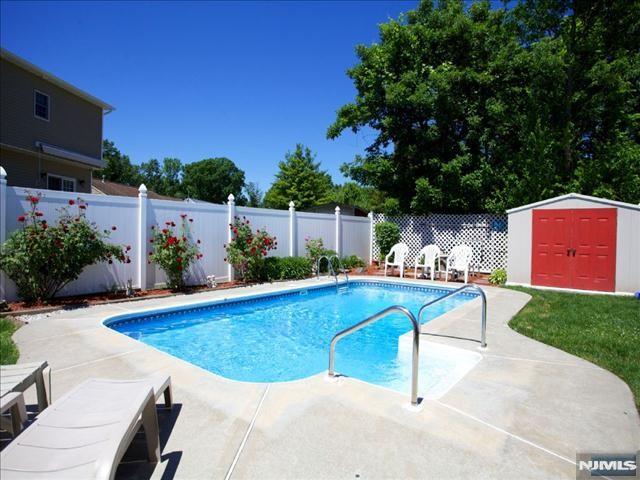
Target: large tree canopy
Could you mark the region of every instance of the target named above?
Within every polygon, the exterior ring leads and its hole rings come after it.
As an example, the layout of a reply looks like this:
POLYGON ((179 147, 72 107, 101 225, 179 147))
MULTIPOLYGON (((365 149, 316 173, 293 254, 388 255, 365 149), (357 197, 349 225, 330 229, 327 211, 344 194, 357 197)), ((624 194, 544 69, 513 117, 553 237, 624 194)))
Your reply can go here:
POLYGON ((620 0, 524 0, 511 9, 491 9, 488 1, 478 2, 465 9, 461 1, 441 1, 436 5, 426 0, 407 15, 380 26, 380 43, 356 48, 360 62, 348 72, 358 92, 354 102, 340 108, 335 123, 328 129, 328 138, 336 138, 346 129, 356 132, 367 126, 378 134, 364 154, 342 168, 344 174, 365 185, 376 187, 399 201, 401 209, 418 213, 486 211, 501 212, 508 208, 571 191, 636 203, 640 202, 640 52, 640 2, 620 0))
POLYGON ((229 194, 233 194, 240 204, 244 203, 242 193, 245 182, 245 174, 230 159, 223 157, 216 157, 202 160, 185 165, 183 175, 182 188, 189 197, 215 203, 226 203, 229 194))
POLYGON ((294 201, 296 208, 302 210, 329 201, 331 192, 332 183, 330 175, 320 169, 320 162, 315 162, 315 156, 308 147, 298 143, 294 152, 286 152, 284 161, 279 162, 279 170, 276 175, 276 179, 264 197, 264 206, 271 208, 286 209, 290 201, 294 201))

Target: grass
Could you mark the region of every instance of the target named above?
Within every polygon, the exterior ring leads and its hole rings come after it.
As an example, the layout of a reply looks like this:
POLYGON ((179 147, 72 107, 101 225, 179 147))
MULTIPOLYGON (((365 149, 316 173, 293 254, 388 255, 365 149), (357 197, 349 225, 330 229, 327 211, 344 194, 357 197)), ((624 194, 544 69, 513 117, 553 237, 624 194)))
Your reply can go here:
POLYGON ((629 386, 635 398, 636 406, 640 411, 640 301, 632 297, 565 293, 518 287, 508 287, 530 294, 533 298, 509 323, 510 327, 520 333, 594 363, 612 372, 624 380, 629 386))
POLYGON ((17 347, 13 341, 11 336, 18 327, 15 323, 5 317, 0 317, 0 364, 4 365, 11 364, 15 364, 18 359, 19 355, 17 347))

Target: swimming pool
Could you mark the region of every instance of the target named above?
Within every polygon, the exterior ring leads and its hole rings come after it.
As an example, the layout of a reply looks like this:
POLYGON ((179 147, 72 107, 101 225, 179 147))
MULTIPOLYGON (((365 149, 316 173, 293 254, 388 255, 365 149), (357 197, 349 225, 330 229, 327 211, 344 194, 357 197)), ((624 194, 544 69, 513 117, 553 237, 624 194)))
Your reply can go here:
MULTIPOLYGON (((250 382, 278 382, 302 379, 327 370, 329 343, 336 333, 391 305, 404 305, 416 315, 423 304, 447 293, 448 289, 387 282, 358 280, 351 282, 348 289, 338 292, 335 286, 331 285, 186 307, 117 316, 104 322, 107 326, 121 333, 229 379, 250 382)), ((409 352, 398 339, 412 328, 407 318, 399 314, 394 314, 341 340, 336 347, 336 370, 342 374, 385 387, 404 392, 408 391, 410 372, 409 352)), ((421 365, 421 394, 433 388, 442 378, 461 368, 461 361, 467 366, 471 358, 462 359, 436 348, 441 353, 437 358, 421 365)), ((475 293, 465 292, 431 306, 422 320, 428 321, 476 297, 475 293)))

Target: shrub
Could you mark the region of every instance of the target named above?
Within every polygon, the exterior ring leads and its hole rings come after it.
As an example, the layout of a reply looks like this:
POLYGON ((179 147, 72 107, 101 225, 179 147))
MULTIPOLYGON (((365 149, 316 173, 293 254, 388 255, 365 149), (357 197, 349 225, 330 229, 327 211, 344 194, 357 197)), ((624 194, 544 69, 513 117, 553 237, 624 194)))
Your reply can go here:
POLYGON ((327 250, 324 247, 322 238, 313 239, 309 237, 305 237, 305 248, 307 257, 315 268, 317 261, 322 255, 326 255, 327 250))
MULTIPOLYGON (((332 255, 336 255, 335 251, 330 249, 326 249, 323 244, 323 240, 320 238, 312 239, 306 236, 305 241, 305 245, 306 255, 311 263, 313 271, 315 271, 318 259, 323 256, 331 257, 332 255)), ((327 263, 326 261, 321 264, 321 272, 325 272, 327 269, 327 263)), ((334 259, 332 263, 334 269, 338 268, 337 261, 334 259)))
POLYGON ((490 274, 489 278, 489 282, 494 285, 503 285, 506 283, 507 279, 507 274, 505 269, 501 268, 497 269, 496 269, 490 274))
POLYGON ((393 246, 400 241, 400 229, 395 223, 389 222, 382 222, 375 225, 376 242, 380 251, 380 261, 383 261, 385 256, 387 255, 393 246))
POLYGON ((312 273, 312 265, 310 260, 305 257, 267 257, 264 261, 261 280, 265 281, 286 280, 294 280, 308 278, 312 273))
POLYGON ((264 276, 264 259, 269 251, 277 248, 277 238, 271 236, 265 231, 257 230, 253 232, 250 226, 250 221, 244 217, 235 217, 234 222, 228 226, 231 229, 233 238, 230 244, 225 246, 227 254, 225 261, 228 261, 234 268, 240 280, 245 281, 260 281, 264 276))
POLYGON ((164 228, 157 227, 152 227, 153 233, 153 237, 149 240, 153 245, 153 251, 148 255, 150 256, 149 263, 154 262, 165 272, 169 288, 177 290, 183 289, 185 285, 185 274, 188 270, 195 259, 203 258, 197 246, 190 237, 189 224, 193 219, 187 220, 187 214, 181 214, 180 230, 176 232, 176 223, 172 221, 167 221, 164 228))
POLYGON ((351 269, 361 267, 365 267, 366 263, 363 259, 355 255, 351 255, 342 258, 341 260, 342 264, 345 269, 351 269))
POLYGON ((309 259, 305 257, 284 257, 280 259, 280 280, 295 280, 307 278, 312 275, 312 265, 309 259))
MULTIPOLYGON (((130 263, 128 252, 132 247, 123 248, 106 242, 109 235, 109 230, 100 231, 95 224, 88 221, 85 215, 88 205, 80 198, 69 200, 69 206, 58 210, 59 216, 55 225, 49 225, 37 207, 42 195, 28 195, 30 210, 27 214, 17 217, 22 227, 14 232, 4 244, 0 256, 0 267, 17 286, 20 297, 26 301, 39 301, 51 299, 67 285, 78 277, 86 267, 102 261, 111 263, 115 260, 130 263), (69 208, 74 206, 77 210, 75 214, 69 213, 69 208)), ((111 230, 117 230, 114 225, 111 230)))

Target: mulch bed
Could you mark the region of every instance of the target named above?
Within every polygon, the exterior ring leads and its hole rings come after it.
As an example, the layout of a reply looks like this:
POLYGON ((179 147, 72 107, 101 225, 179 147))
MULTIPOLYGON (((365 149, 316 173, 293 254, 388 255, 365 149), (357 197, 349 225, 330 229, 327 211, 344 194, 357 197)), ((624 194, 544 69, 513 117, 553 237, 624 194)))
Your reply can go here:
POLYGON ((156 298, 161 298, 179 295, 187 295, 201 292, 223 290, 248 285, 238 282, 225 282, 219 284, 214 288, 203 286, 190 287, 182 291, 174 291, 170 289, 151 289, 143 291, 135 290, 133 297, 127 297, 125 292, 105 293, 100 293, 56 298, 48 302, 33 302, 29 303, 21 301, 9 302, 7 303, 9 310, 4 311, 0 310, 0 315, 21 315, 45 313, 63 309, 72 309, 104 304, 117 303, 133 301, 156 298))

